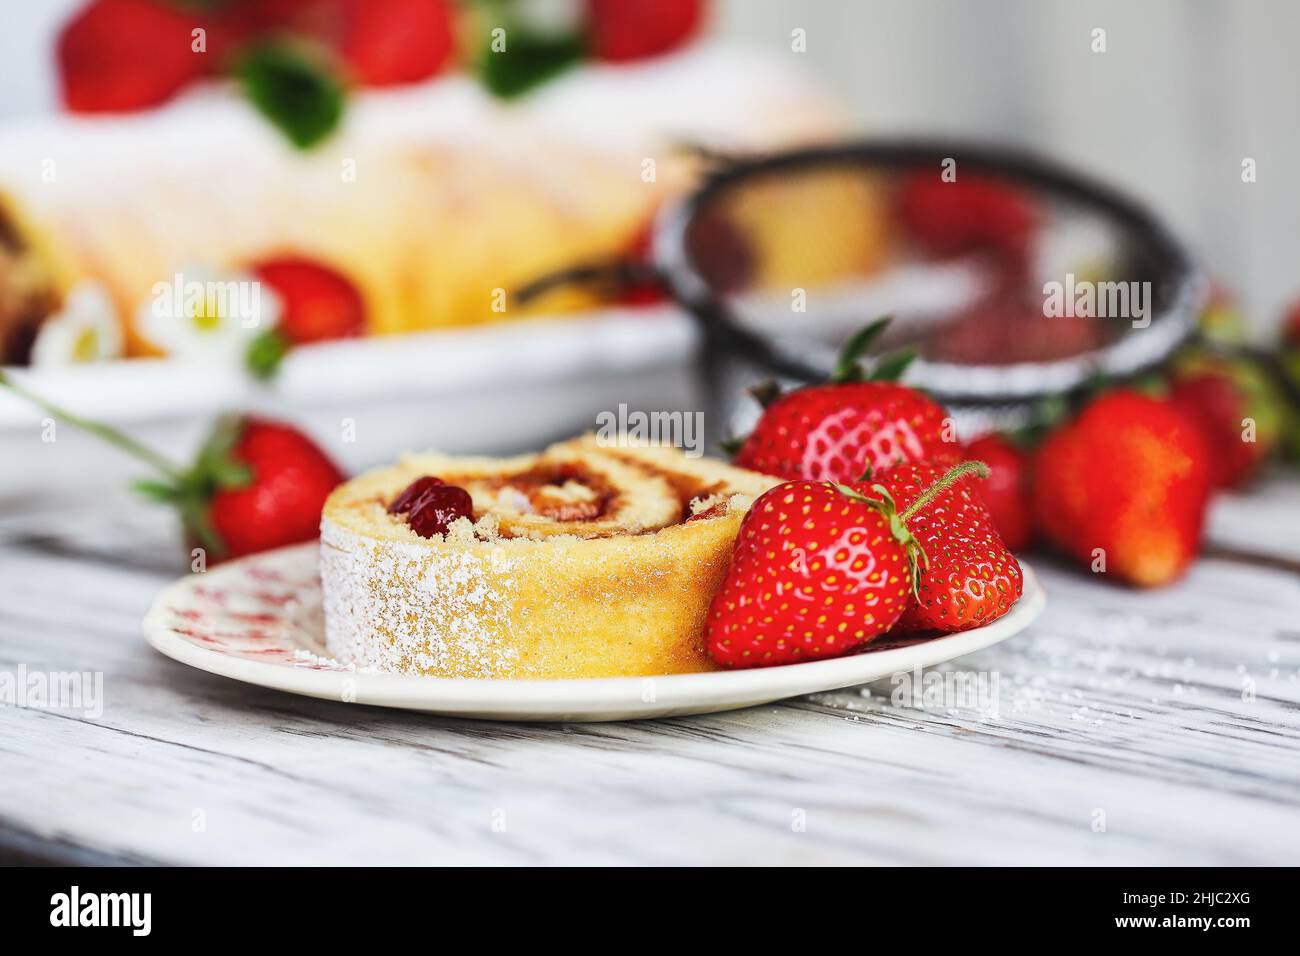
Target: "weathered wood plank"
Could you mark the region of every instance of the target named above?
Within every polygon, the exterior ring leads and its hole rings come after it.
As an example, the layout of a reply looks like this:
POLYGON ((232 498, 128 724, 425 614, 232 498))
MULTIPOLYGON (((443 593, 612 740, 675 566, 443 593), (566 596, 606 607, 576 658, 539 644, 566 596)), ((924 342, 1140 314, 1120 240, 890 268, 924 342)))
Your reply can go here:
POLYGON ((166 524, 127 508, 102 521, 1 522, 0 669, 93 670, 104 673, 104 708, 97 717, 0 707, 0 843, 96 858, 189 863, 727 863, 1279 863, 1300 860, 1300 761, 1300 577, 1282 568, 1204 559, 1180 586, 1147 594, 1128 591, 1039 559, 1049 608, 1030 632, 937 670, 998 675, 997 717, 965 709, 894 707, 891 681, 730 714, 630 724, 546 726, 459 721, 300 698, 242 685, 184 667, 151 651, 139 636, 139 616, 175 566, 166 524))

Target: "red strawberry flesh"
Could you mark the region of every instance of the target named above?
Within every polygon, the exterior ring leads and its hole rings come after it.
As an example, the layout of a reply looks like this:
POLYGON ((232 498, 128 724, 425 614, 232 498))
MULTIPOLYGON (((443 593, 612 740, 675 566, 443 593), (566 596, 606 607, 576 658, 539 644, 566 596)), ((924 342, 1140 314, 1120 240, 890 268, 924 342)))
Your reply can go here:
POLYGON ((1036 454, 1033 494, 1038 525, 1051 542, 1085 566, 1141 587, 1169 584, 1183 574, 1197 553, 1211 487, 1210 453, 1198 426, 1172 403, 1121 388, 1096 398, 1077 418, 1051 433, 1036 454))
POLYGON ((366 314, 364 303, 356 287, 342 274, 324 264, 302 256, 282 256, 259 263, 253 270, 259 279, 267 283, 280 299, 282 308, 277 328, 293 345, 361 336, 364 332, 366 314))
POLYGON ((770 404, 734 459, 738 466, 787 479, 828 480, 843 483, 855 482, 869 467, 877 472, 903 462, 922 460, 941 465, 955 465, 960 458, 957 441, 948 441, 948 416, 944 408, 916 390, 891 382, 861 382, 812 386, 791 392, 770 404))
POLYGON ((1267 444, 1243 441, 1243 420, 1249 413, 1246 396, 1226 372, 1205 371, 1177 378, 1173 384, 1169 398, 1181 411, 1196 422, 1211 452, 1211 467, 1214 485, 1223 488, 1240 487, 1249 479, 1268 450, 1267 444))
MULTIPOLYGON (((1019 564, 996 533, 991 516, 980 495, 978 480, 963 478, 940 493, 906 519, 907 526, 926 553, 927 562, 919 571, 916 599, 910 603, 897 625, 902 631, 935 631, 950 633, 981 626, 1005 614, 1022 594, 1023 582, 1019 564)), ((878 475, 877 482, 890 492, 903 512, 944 475, 944 469, 923 463, 902 465, 878 475)))
POLYGON ((344 0, 342 54, 358 81, 366 86, 388 86, 414 83, 432 77, 448 63, 454 51, 454 34, 452 12, 446 0, 344 0))
POLYGON ((978 485, 978 493, 987 507, 996 530, 1007 547, 1014 551, 1023 550, 1033 541, 1034 527, 1029 479, 1029 465, 1027 453, 997 433, 981 437, 966 446, 964 457, 985 462, 990 468, 990 476, 978 485))
POLYGON ((775 486, 756 500, 743 521, 727 576, 710 605, 707 627, 709 652, 719 664, 729 667, 771 666, 845 654, 887 631, 903 612, 912 589, 907 548, 897 537, 885 513, 825 482, 797 481, 775 486))
POLYGON ((597 58, 609 61, 632 61, 665 53, 679 46, 696 33, 703 19, 705 0, 587 0, 589 34, 597 58))
POLYGON ((253 418, 247 419, 229 457, 232 462, 247 467, 251 479, 248 485, 216 489, 209 504, 210 521, 224 546, 222 557, 230 558, 309 540, 318 536, 321 513, 326 497, 345 477, 333 462, 304 434, 288 424, 253 418))
POLYGON ((74 16, 61 30, 55 47, 64 104, 75 112, 124 112, 153 107, 162 104, 207 70, 211 53, 195 51, 193 30, 207 26, 200 18, 176 6, 145 0, 94 0, 74 16))

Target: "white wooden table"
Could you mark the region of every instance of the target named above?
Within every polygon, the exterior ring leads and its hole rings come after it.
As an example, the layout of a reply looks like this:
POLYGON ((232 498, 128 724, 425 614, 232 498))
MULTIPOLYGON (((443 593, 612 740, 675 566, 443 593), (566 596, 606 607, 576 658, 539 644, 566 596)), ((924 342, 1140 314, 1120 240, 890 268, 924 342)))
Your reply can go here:
POLYGON ((76 862, 245 863, 842 863, 1253 864, 1300 861, 1300 485, 1279 478, 1246 499, 1224 501, 1211 528, 1219 556, 1203 558, 1180 586, 1147 594, 1125 590, 1036 557, 1049 597, 1047 612, 1026 634, 948 666, 999 675, 999 715, 893 706, 889 682, 728 714, 628 724, 525 725, 462 721, 314 700, 253 688, 189 669, 150 650, 140 635, 140 618, 156 589, 183 570, 165 519, 145 506, 106 502, 50 508, 29 500, 0 501, 0 671, 99 671, 104 675, 104 705, 98 717, 0 707, 0 859, 76 862))

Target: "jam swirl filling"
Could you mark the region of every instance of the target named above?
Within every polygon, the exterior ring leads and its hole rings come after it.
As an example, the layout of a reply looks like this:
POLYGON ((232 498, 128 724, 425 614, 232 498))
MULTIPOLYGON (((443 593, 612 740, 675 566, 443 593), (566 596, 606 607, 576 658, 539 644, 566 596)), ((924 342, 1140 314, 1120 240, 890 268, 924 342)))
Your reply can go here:
MULTIPOLYGON (((446 533, 451 523, 462 517, 474 521, 474 500, 492 499, 499 507, 480 510, 498 510, 564 524, 597 522, 615 515, 623 502, 623 492, 606 476, 577 462, 557 464, 545 461, 523 471, 497 475, 426 475, 416 478, 385 506, 388 514, 404 519, 413 531, 425 538, 446 533)), ((691 502, 726 491, 719 482, 706 483, 693 476, 667 471, 639 462, 635 464, 643 474, 664 479, 679 503, 677 523, 725 514, 725 506, 717 504, 697 516, 692 513, 691 502)))

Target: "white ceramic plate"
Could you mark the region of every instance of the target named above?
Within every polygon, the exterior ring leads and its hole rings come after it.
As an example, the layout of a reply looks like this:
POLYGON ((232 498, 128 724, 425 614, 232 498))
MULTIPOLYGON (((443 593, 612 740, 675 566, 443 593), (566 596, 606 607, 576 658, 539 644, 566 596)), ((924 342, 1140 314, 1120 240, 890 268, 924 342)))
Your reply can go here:
POLYGON ((770 668, 655 677, 558 680, 489 680, 433 678, 358 672, 325 657, 316 542, 239 560, 174 582, 158 595, 143 624, 148 641, 163 654, 199 669, 252 684, 325 699, 484 719, 554 721, 596 721, 644 718, 723 711, 859 684, 898 672, 945 662, 999 642, 1028 627, 1043 610, 1045 595, 1031 568, 1024 564, 1024 595, 1007 615, 985 627, 950 636, 920 640, 882 641, 863 652, 843 658, 770 668))

